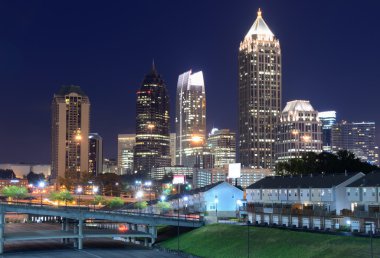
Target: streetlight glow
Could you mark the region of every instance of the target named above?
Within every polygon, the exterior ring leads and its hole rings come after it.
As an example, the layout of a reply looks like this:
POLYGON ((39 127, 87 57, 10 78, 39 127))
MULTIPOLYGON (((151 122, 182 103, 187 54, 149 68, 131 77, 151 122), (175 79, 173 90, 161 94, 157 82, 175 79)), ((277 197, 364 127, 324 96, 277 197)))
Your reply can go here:
POLYGON ((166 200, 166 196, 162 195, 160 198, 161 202, 164 202, 166 200))
POLYGON ((143 197, 143 191, 139 190, 141 191, 137 191, 136 195, 137 196, 135 197, 139 199, 143 197))

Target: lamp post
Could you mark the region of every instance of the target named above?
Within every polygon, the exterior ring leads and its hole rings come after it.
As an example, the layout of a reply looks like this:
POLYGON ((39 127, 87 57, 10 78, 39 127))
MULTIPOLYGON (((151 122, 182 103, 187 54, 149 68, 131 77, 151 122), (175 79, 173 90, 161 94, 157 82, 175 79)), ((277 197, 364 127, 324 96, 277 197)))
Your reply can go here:
POLYGON ((215 200, 214 200, 216 211, 216 219, 218 223, 218 198, 219 197, 215 196, 215 200))
POLYGON ((373 252, 373 239, 372 241, 373 235, 373 223, 372 223, 367 222, 363 224, 366 226, 370 226, 370 250, 371 258, 373 258, 374 257, 373 252))
POLYGON ((78 186, 77 191, 76 191, 78 195, 78 201, 79 211, 81 208, 80 202, 81 200, 80 199, 82 191, 83 191, 83 188, 80 186, 78 186))
POLYGON ((45 182, 44 181, 40 181, 42 182, 39 182, 38 186, 40 189, 40 202, 41 208, 43 204, 43 200, 42 193, 45 186, 45 182))
POLYGON ((184 196, 183 199, 184 203, 184 207, 185 219, 186 220, 187 211, 187 207, 188 203, 187 205, 188 200, 188 196, 184 196))
MULTIPOLYGON (((141 198, 142 198, 144 193, 142 192, 144 191, 140 190, 138 191, 137 191, 136 195, 136 199, 140 202, 141 202, 141 198)), ((138 209, 139 213, 141 213, 140 205, 141 205, 140 203, 138 209)))
POLYGON ((247 249, 248 253, 247 254, 248 258, 250 257, 250 232, 249 228, 250 224, 249 218, 248 217, 247 224, 247 241, 248 239, 247 244, 247 249))
POLYGON ((95 210, 95 196, 98 192, 99 191, 99 187, 94 185, 93 186, 92 190, 94 197, 94 212, 95 210))

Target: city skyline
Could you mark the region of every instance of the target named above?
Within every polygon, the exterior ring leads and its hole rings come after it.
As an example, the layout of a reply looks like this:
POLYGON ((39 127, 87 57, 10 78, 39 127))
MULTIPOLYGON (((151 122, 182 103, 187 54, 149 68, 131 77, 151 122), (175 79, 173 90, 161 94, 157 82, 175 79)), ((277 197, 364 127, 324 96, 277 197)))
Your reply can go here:
MULTIPOLYGON (((4 59, 1 83, 6 89, 7 96, 1 104, 0 119, 4 125, 0 129, 0 139, 4 147, 0 149, 0 162, 25 162, 50 163, 50 98, 60 86, 66 84, 79 85, 91 99, 91 131, 104 135, 105 157, 117 158, 117 133, 135 133, 135 96, 149 63, 154 58, 168 87, 171 99, 175 97, 176 76, 187 69, 203 70, 207 87, 208 112, 207 131, 214 127, 229 128, 237 133, 237 46, 256 18, 257 9, 261 7, 265 19, 275 35, 281 40, 283 59, 283 104, 292 99, 309 99, 317 111, 337 110, 337 121, 371 121, 380 122, 380 116, 372 111, 379 90, 374 86, 380 84, 375 72, 377 57, 380 53, 377 49, 369 55, 363 53, 354 61, 366 64, 351 70, 346 63, 354 56, 360 53, 358 45, 361 36, 374 30, 376 4, 364 3, 359 7, 350 3, 344 6, 334 3, 328 5, 318 4, 297 12, 295 6, 301 10, 303 3, 285 4, 279 2, 275 5, 258 1, 251 3, 241 3, 239 7, 222 4, 219 13, 211 13, 212 3, 206 3, 199 12, 200 19, 195 23, 202 26, 193 33, 210 34, 210 37, 198 41, 192 38, 188 46, 190 54, 178 55, 184 46, 172 48, 168 42, 177 37, 182 31, 178 26, 168 30, 168 23, 180 19, 174 15, 157 24, 155 30, 162 31, 167 38, 163 43, 156 42, 144 53, 130 54, 144 40, 143 31, 149 30, 150 20, 142 23, 137 32, 130 28, 137 20, 123 20, 121 11, 112 19, 108 16, 103 17, 95 24, 102 29, 104 39, 99 44, 92 41, 97 31, 85 32, 87 27, 96 28, 78 17, 86 7, 79 4, 78 9, 64 8, 74 19, 66 25, 59 22, 64 12, 53 4, 40 4, 19 6, 10 2, 6 5, 11 9, 1 17, 3 24, 12 24, 3 28, 2 52, 4 59), (126 39, 118 33, 136 32, 127 39, 135 43, 122 46, 126 39), (226 41, 214 49, 214 43, 222 37, 216 34, 227 34, 226 41), (10 101, 17 98, 20 104, 9 113, 10 101), (50 11, 53 15, 51 25, 42 23, 50 11), (221 20, 227 11, 231 12, 230 22, 221 20), (105 61, 112 62, 111 69, 98 64, 105 61), (18 13, 18 22, 9 16, 13 11, 18 13), (100 22, 110 19, 107 26, 101 27, 100 22), (342 43, 342 33, 351 38, 342 43), (358 31, 362 32, 355 38, 350 31, 358 31), (47 38, 40 35, 46 30, 50 33, 47 38), (110 26, 115 19, 119 22, 115 28, 110 26), (52 29, 52 25, 59 25, 57 31, 52 29), (307 68, 302 64, 311 60, 307 68), (34 26, 43 26, 37 32, 34 26), (348 50, 350 58, 343 56, 348 50), (57 42, 71 35, 62 43, 57 42), (310 21, 319 18, 320 23, 310 21), (317 36, 321 37, 319 41, 313 41, 317 36), (106 59, 102 51, 110 55, 106 59), (359 86, 363 91, 354 91, 359 86), (339 20, 334 18, 339 13, 339 20), (356 17, 354 24, 351 17, 356 17), (28 46, 23 45, 22 41, 26 42, 28 46), (35 56, 41 57, 39 62, 35 56), (114 51, 109 50, 114 45, 114 51)), ((101 12, 100 5, 94 4, 88 11, 89 21, 94 22, 97 13, 101 12)), ((149 4, 145 3, 134 6, 120 6, 121 10, 141 10, 149 4)), ((104 14, 114 13, 117 6, 104 9, 104 14)), ((199 2, 184 13, 188 16, 194 8, 199 8, 199 2)), ((147 11, 152 13, 159 4, 153 4, 147 11)), ((376 34, 371 42, 375 45, 380 40, 376 34)), ((170 132, 174 132, 174 123, 172 115, 170 132)), ((195 24, 179 24, 187 29, 195 24)), ((175 103, 171 102, 171 114, 173 114, 175 103)), ((377 132, 377 144, 379 141, 379 132, 377 132)), ((179 4, 173 3, 175 9, 179 4)))

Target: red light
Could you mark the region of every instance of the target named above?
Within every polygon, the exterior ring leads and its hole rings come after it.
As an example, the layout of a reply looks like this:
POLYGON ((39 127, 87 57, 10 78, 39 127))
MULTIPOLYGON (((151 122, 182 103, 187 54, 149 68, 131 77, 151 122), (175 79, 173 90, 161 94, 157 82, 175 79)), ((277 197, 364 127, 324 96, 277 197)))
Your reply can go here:
POLYGON ((128 229, 128 227, 126 225, 122 224, 123 225, 119 225, 118 230, 123 233, 127 231, 128 229))

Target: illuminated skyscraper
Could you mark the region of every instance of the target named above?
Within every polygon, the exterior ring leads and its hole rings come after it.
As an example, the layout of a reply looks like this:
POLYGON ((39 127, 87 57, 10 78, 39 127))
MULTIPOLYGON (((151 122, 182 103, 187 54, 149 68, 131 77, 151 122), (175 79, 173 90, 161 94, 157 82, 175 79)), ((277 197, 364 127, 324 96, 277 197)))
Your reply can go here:
POLYGON ((302 157, 303 153, 311 152, 320 153, 322 152, 322 131, 321 133, 322 124, 319 119, 317 110, 316 112, 308 100, 295 100, 288 102, 281 114, 280 122, 278 125, 276 147, 276 155, 277 162, 288 161, 289 159, 302 157))
POLYGON ((60 90, 54 96, 51 107, 52 111, 52 171, 51 178, 56 181, 59 177, 66 178, 79 178, 82 172, 88 172, 89 144, 88 137, 89 133, 90 103, 89 99, 79 86, 70 85, 72 86, 62 86, 60 90))
POLYGON ((202 71, 193 74, 191 70, 180 75, 178 79, 176 99, 176 120, 175 118, 176 127, 177 145, 176 143, 177 155, 176 153, 177 161, 177 165, 183 165, 188 167, 192 167, 197 164, 199 165, 199 159, 203 152, 203 145, 205 144, 206 136, 206 101, 204 80, 202 71))
POLYGON ((227 164, 234 163, 236 162, 236 142, 235 133, 230 131, 229 129, 220 129, 215 128, 211 130, 211 132, 207 140, 207 144, 210 149, 210 151, 214 158, 214 167, 222 167, 227 164))
POLYGON ((259 9, 257 18, 243 40, 240 44, 238 60, 239 66, 239 92, 238 96, 239 114, 239 160, 245 167, 274 169, 274 150, 275 134, 281 111, 281 82, 282 78, 281 71, 281 55, 280 42, 276 38, 263 19, 261 11, 259 9))
POLYGON ((93 175, 97 175, 102 173, 103 171, 103 140, 101 136, 97 133, 90 133, 89 136, 89 173, 93 175))
POLYGON ((136 116, 136 143, 134 155, 134 170, 140 173, 144 176, 149 177, 152 167, 163 167, 170 166, 171 162, 170 151, 169 126, 169 97, 163 80, 156 70, 156 69, 153 63, 152 71, 145 76, 141 88, 137 93, 136 116))
POLYGON ((319 112, 318 114, 319 118, 322 123, 322 133, 323 151, 329 152, 332 152, 332 139, 331 141, 332 127, 335 123, 336 125, 336 111, 327 111, 323 112, 319 112))
POLYGON ((129 174, 133 172, 133 165, 134 149, 136 141, 136 134, 119 134, 118 137, 118 173, 121 175, 125 174, 129 174))
POLYGON ((170 150, 171 162, 171 166, 175 166, 176 164, 176 133, 170 133, 170 150))
POLYGON ((346 150, 354 153, 356 157, 360 158, 363 162, 368 162, 375 165, 379 165, 379 150, 375 139, 376 133, 376 129, 375 122, 349 122, 343 121, 340 123, 338 123, 332 126, 332 149, 334 153, 340 150, 346 150))

